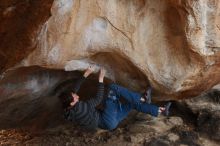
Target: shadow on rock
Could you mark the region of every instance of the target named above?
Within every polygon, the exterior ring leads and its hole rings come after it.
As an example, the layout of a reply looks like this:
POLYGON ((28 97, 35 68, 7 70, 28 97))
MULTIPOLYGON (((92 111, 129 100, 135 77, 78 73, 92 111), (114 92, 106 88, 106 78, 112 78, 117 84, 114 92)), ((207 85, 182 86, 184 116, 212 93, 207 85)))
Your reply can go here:
MULTIPOLYGON (((0 129, 3 129, 19 127, 29 127, 36 129, 50 127, 57 125, 64 122, 62 115, 62 110, 60 102, 57 96, 64 90, 68 90, 74 85, 74 81, 82 74, 79 71, 67 72, 61 70, 48 69, 40 67, 34 66, 32 67, 24 67, 9 71, 5 73, 3 78, 0 81, 0 90, 1 94, 0 103, 0 129)), ((80 91, 84 98, 88 97, 88 93, 90 90, 94 90, 96 81, 94 75, 89 79, 88 83, 85 83, 84 88, 88 88, 88 92, 87 92, 80 91)))

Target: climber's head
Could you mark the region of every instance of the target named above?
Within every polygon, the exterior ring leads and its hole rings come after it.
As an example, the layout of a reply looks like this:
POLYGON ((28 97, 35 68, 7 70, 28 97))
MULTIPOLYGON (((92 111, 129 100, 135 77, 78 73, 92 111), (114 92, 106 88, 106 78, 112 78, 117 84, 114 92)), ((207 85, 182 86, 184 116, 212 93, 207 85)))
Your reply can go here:
POLYGON ((59 97, 61 99, 63 108, 73 107, 79 100, 79 96, 75 93, 64 93, 66 92, 62 93, 59 97))

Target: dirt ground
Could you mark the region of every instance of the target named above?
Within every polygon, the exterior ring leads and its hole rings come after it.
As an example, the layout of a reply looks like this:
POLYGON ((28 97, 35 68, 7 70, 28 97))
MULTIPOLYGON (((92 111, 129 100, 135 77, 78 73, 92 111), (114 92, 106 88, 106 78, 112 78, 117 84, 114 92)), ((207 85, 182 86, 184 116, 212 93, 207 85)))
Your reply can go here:
POLYGON ((133 111, 126 120, 121 123, 116 129, 111 131, 107 131, 99 129, 96 131, 90 132, 85 130, 70 123, 65 123, 61 125, 55 127, 42 130, 37 130, 29 132, 29 129, 16 129, 0 130, 0 145, 6 146, 7 145, 24 145, 59 146, 112 146, 150 146, 216 146, 220 145, 219 143, 212 141, 203 135, 196 131, 195 127, 190 123, 185 122, 180 116, 172 115, 168 117, 159 116, 158 118, 154 118, 148 115, 140 113, 133 111))

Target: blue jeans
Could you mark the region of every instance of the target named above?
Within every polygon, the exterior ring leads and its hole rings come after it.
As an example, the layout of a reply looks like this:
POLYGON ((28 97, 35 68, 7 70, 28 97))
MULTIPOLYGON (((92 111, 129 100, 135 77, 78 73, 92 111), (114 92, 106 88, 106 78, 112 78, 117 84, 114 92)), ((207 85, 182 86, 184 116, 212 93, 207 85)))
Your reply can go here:
POLYGON ((137 110, 137 111, 145 113, 150 114, 153 116, 158 116, 158 107, 154 105, 145 103, 140 100, 141 98, 141 94, 129 90, 121 86, 115 84, 111 84, 109 87, 110 91, 114 92, 113 93, 110 98, 106 98, 104 102, 105 104, 105 109, 100 113, 99 126, 100 128, 110 130, 115 129, 120 122, 125 118, 126 118, 130 111, 133 109, 137 110), (121 104, 119 100, 119 99, 121 96, 126 99, 127 103, 125 104, 121 104))

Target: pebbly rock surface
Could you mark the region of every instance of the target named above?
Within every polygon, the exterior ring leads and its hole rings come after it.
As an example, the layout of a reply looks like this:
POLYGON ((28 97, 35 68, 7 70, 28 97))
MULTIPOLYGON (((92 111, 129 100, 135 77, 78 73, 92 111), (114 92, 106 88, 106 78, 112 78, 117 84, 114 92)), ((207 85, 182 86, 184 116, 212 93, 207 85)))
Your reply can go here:
POLYGON ((175 146, 218 146, 219 142, 210 140, 209 138, 200 135, 195 129, 195 127, 191 126, 180 117, 176 116, 171 116, 170 118, 166 118, 161 116, 155 119, 147 115, 134 112, 132 112, 129 116, 117 129, 110 131, 106 131, 100 129, 94 132, 89 132, 82 129, 69 123, 52 128, 48 128, 42 132, 28 132, 25 129, 3 130, 0 131, 0 145, 40 145, 44 146, 51 145, 55 145, 62 146, 60 145, 83 146, 89 145, 94 146, 110 146, 114 145, 119 146, 175 146))
POLYGON ((214 89, 202 95, 195 98, 189 99, 185 101, 184 101, 187 106, 192 112, 194 114, 197 116, 196 122, 195 122, 197 126, 197 130, 215 140, 220 141, 220 124, 219 126, 220 120, 220 90, 214 89))

